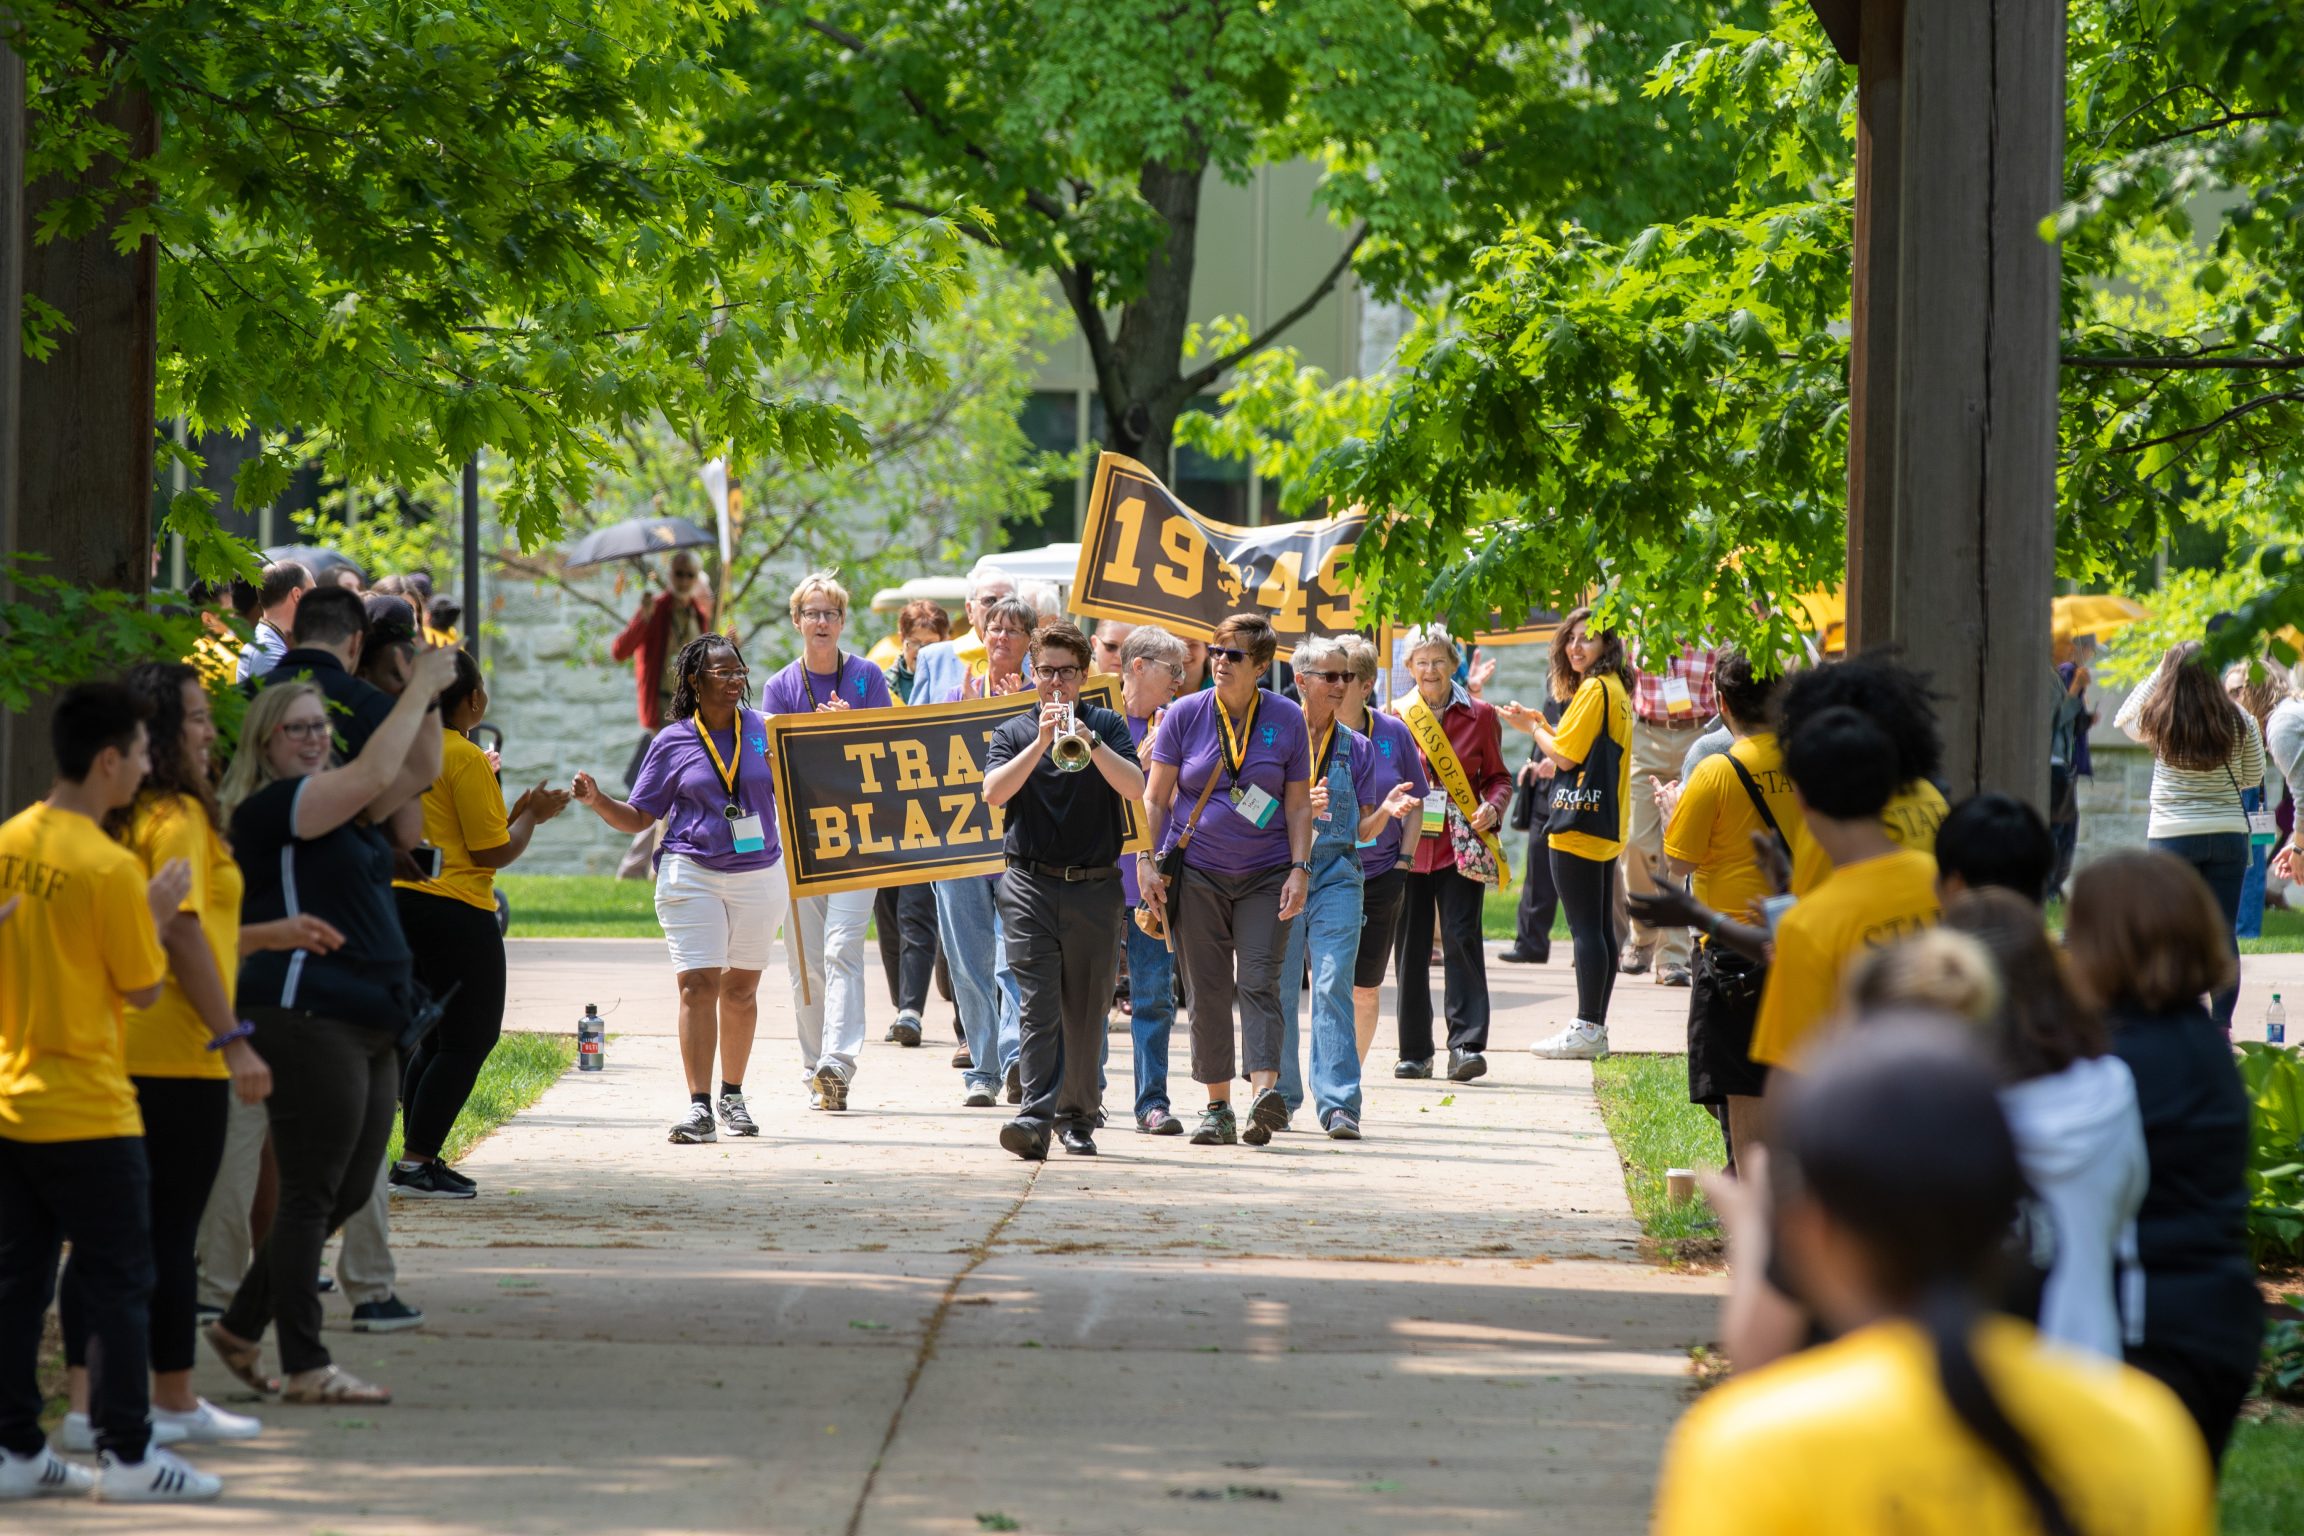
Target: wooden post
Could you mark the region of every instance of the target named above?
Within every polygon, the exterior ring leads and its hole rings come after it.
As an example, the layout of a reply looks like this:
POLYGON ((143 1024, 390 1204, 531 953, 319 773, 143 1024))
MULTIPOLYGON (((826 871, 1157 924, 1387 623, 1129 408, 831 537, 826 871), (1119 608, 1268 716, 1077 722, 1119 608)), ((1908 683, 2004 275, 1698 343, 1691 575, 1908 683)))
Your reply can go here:
POLYGON ((2037 232, 2061 196, 2064 89, 2064 7, 1999 0, 1828 0, 1817 7, 1840 46, 1853 10, 1860 98, 1850 474, 1849 633, 1852 651, 1892 644, 1934 680, 1946 741, 1945 778, 1954 799, 1987 787, 2046 804, 2057 431, 2057 253, 2037 232))
MULTIPOLYGON (((27 131, 24 63, 12 50, 0 46, 0 315, 12 320, 0 337, 0 556, 13 554, 18 549, 17 508, 21 331, 13 319, 21 313, 24 241, 24 174, 27 131)), ((26 800, 17 794, 13 763, 25 730, 18 717, 0 709, 0 820, 22 807, 26 800)), ((0 584, 0 600, 15 595, 5 584, 0 584)))
MULTIPOLYGON (((23 287, 62 312, 67 329, 48 361, 20 363, 14 494, 13 548, 43 554, 46 573, 92 588, 148 593, 153 552, 156 307, 156 245, 149 237, 126 255, 114 249, 110 221, 82 238, 34 245, 25 218, 7 232, 22 263, 23 287)), ((40 702, 13 723, 0 799, 16 808, 46 792, 51 774, 45 710, 40 702)), ((146 158, 154 148, 156 123, 142 93, 123 90, 106 99, 98 114, 125 135, 130 158, 146 158)), ((54 177, 24 191, 27 215, 58 197, 111 184, 119 166, 105 158, 80 177, 54 177)))

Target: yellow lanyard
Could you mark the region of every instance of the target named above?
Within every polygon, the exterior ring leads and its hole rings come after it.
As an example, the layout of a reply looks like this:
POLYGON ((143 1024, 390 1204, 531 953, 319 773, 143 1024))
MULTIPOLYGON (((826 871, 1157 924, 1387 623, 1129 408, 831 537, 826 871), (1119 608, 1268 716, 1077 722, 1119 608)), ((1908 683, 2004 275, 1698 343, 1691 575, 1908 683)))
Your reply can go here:
MULTIPOLYGON (((726 789, 731 820, 737 809, 737 774, 729 768, 721 756, 699 714, 690 718, 706 748, 715 768, 726 789)), ((740 749, 741 739, 741 710, 735 718, 732 734, 737 744, 739 766, 741 761, 740 749)))
POLYGON ((1236 783, 1245 765, 1245 755, 1261 693, 1261 688, 1252 698, 1239 732, 1238 741, 1234 740, 1229 715, 1220 698, 1215 701, 1215 711, 1219 718, 1225 755, 1224 764, 1228 774, 1236 783))
POLYGON ((1336 737, 1337 723, 1333 719, 1323 736, 1315 756, 1317 767, 1315 779, 1325 779, 1330 763, 1330 754, 1336 737))
MULTIPOLYGON (((827 700, 836 700, 840 695, 840 686, 844 677, 845 655, 836 650, 836 662, 832 685, 827 700)), ((818 707, 813 688, 812 675, 803 656, 801 665, 804 687, 812 709, 818 707)))

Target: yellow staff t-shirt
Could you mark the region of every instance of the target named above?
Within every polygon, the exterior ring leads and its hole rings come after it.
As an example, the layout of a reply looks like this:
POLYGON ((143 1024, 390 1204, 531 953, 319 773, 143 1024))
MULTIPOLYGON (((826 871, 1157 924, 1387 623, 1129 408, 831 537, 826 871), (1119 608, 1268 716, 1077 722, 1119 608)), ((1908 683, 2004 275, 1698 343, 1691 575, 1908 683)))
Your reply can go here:
POLYGON ((1903 848, 1932 855, 1937 829, 1948 814, 1948 803, 1940 790, 1927 779, 1914 779, 1902 786, 1883 809, 1881 818, 1888 835, 1903 848))
POLYGON ((1859 952, 1895 943, 1936 924, 1941 916, 1935 886, 1937 867, 1931 854, 1902 850, 1840 867, 1786 913, 1778 927, 1750 1048, 1751 1059, 1774 1066, 1790 1065, 1837 1006, 1845 970, 1859 952))
POLYGON ((1618 830, 1613 840, 1575 831, 1548 834, 1546 846, 1596 861, 1613 861, 1623 853, 1628 823, 1631 786, 1632 709, 1628 695, 1619 677, 1587 677, 1579 686, 1552 737, 1560 753, 1581 763, 1588 758, 1603 732, 1621 748, 1617 790, 1618 830))
POLYGON ((1774 733, 1757 733, 1702 761, 1686 783, 1665 837, 1666 856, 1696 865, 1692 889, 1697 900, 1735 921, 1749 922, 1748 908, 1770 892, 1752 845, 1752 836, 1767 829, 1728 756, 1744 767, 1767 804, 1793 855, 1792 892, 1798 896, 1820 883, 1830 870, 1829 860, 1806 834, 1804 817, 1789 777, 1783 772, 1781 751, 1774 733))
MULTIPOLYGON (((2013 1473, 1955 1416, 1939 1385, 1934 1349, 1915 1324, 1894 1321, 1877 1324, 1723 1384, 1688 1410, 1673 1433, 1662 1465, 1651 1536, 2034 1536, 2040 1527, 2013 1473)), ((2202 1437, 2172 1391, 2136 1369, 2044 1343, 2029 1326, 2003 1317, 1979 1323, 1970 1345, 1994 1396, 2026 1441, 2078 1530, 2122 1536, 2209 1536, 2216 1524, 2215 1491, 2202 1437)))
POLYGON ((0 903, 19 896, 17 909, 0 923, 0 1139, 40 1143, 142 1136, 143 1124, 124 1064, 124 995, 159 984, 168 969, 144 892, 147 883, 136 857, 85 816, 37 803, 0 825, 0 903))
MULTIPOLYGON (((196 799, 187 795, 148 795, 138 799, 127 843, 148 878, 175 858, 188 860, 193 882, 178 910, 195 915, 220 976, 227 1004, 233 999, 239 964, 238 945, 244 880, 231 852, 196 799)), ((206 1049, 212 1031, 193 1006, 171 966, 161 997, 148 1009, 129 1010, 126 1019, 126 1069, 131 1077, 225 1079, 231 1075, 219 1052, 206 1049)))
POLYGON ((393 882, 395 887, 452 899, 494 913, 493 869, 473 862, 472 849, 497 849, 509 841, 507 811, 500 787, 482 749, 456 731, 444 733, 442 773, 421 797, 425 841, 443 850, 442 873, 438 880, 393 882))

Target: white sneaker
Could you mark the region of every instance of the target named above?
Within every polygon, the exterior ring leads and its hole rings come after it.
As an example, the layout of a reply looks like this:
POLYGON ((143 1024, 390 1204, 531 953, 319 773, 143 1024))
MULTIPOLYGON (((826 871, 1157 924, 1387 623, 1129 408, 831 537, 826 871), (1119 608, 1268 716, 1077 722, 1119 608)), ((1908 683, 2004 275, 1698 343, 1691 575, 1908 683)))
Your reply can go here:
MULTIPOLYGON (((97 1449, 95 1434, 90 1416, 81 1412, 70 1412, 64 1417, 57 1436, 64 1450, 77 1453, 92 1453, 97 1449)), ((150 1443, 155 1446, 167 1446, 183 1442, 189 1437, 187 1429, 180 1424, 172 1425, 163 1421, 168 1417, 156 1410, 151 1415, 152 1437, 150 1443)))
POLYGON ((263 1426, 257 1418, 224 1410, 204 1398, 199 1398, 195 1411, 178 1412, 155 1407, 152 1414, 156 1435, 155 1443, 170 1443, 157 1437, 172 1428, 180 1431, 180 1439, 190 1443, 215 1443, 250 1440, 261 1434, 263 1426))
POLYGON ((120 1463, 107 1452, 101 1459, 101 1469, 96 1477, 93 1497, 99 1502, 205 1502, 217 1499, 223 1487, 221 1478, 196 1470, 168 1451, 154 1448, 137 1464, 120 1463))
POLYGON ((40 1452, 25 1457, 0 1449, 0 1501, 15 1501, 43 1497, 68 1497, 87 1495, 97 1484, 97 1474, 84 1465, 66 1461, 51 1447, 44 1447, 40 1452))
POLYGON ((1607 1056, 1609 1051, 1606 1027, 1579 1020, 1553 1035, 1534 1042, 1529 1049, 1537 1058, 1557 1060, 1594 1060, 1607 1056))

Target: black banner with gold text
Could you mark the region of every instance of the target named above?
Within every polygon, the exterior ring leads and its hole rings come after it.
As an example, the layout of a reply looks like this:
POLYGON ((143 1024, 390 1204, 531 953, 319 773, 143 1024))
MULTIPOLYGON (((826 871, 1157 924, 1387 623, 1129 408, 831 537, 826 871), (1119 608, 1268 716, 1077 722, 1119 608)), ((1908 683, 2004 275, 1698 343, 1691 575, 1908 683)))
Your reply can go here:
MULTIPOLYGON (((991 734, 1016 714, 1039 707, 1035 692, 948 704, 770 716, 767 745, 789 884, 795 897, 999 873, 1004 867, 1004 814, 982 799, 984 757, 991 734)), ((1097 676, 1082 684, 1081 699, 1117 710, 1120 706, 1118 679, 1097 676)), ((1129 851, 1150 848, 1148 828, 1139 802, 1126 802, 1129 851)))

